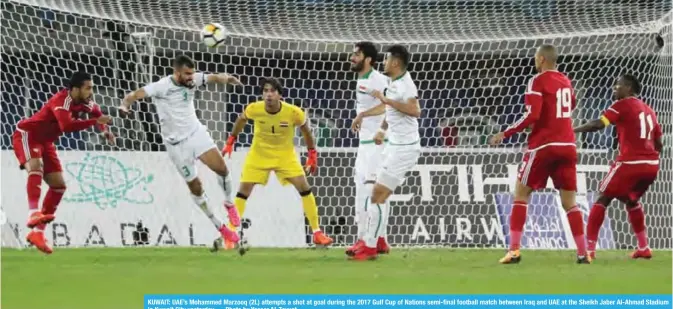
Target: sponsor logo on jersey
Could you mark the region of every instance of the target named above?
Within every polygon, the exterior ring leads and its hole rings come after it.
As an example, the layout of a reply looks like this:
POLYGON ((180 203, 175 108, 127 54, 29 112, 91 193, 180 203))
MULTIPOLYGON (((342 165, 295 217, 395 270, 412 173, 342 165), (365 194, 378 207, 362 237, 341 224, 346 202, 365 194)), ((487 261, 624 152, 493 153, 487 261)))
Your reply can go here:
POLYGON ((289 127, 289 123, 287 122, 282 121, 282 122, 279 123, 279 126, 282 127, 289 127))

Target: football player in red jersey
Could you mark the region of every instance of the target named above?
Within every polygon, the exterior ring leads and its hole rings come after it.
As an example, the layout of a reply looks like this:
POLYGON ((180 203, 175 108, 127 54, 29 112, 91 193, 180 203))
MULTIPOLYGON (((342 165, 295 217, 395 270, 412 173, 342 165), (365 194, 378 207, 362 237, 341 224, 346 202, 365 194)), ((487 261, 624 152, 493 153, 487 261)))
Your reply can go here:
POLYGON ((102 131, 110 143, 114 143, 115 139, 114 135, 107 130, 106 124, 110 122, 111 118, 102 114, 100 108, 92 101, 93 87, 90 74, 82 72, 77 72, 72 75, 67 89, 63 89, 50 98, 36 114, 19 122, 12 138, 14 151, 21 168, 28 171, 27 192, 29 211, 28 227, 32 229, 27 236, 27 241, 44 253, 50 254, 52 250, 47 243, 43 232, 47 223, 54 221, 56 209, 66 189, 61 166, 54 143, 62 133, 82 130, 95 125, 102 131), (43 179, 49 187, 43 202, 41 210, 37 210, 41 194, 41 187, 43 179), (88 114, 90 119, 79 119, 82 114, 88 114))
POLYGON ((663 148, 661 128, 657 120, 655 112, 646 104, 636 97, 641 91, 641 86, 637 78, 632 75, 623 75, 614 87, 614 96, 617 101, 606 110, 600 119, 595 120, 574 129, 577 133, 598 131, 612 124, 616 125, 619 144, 619 154, 607 175, 600 184, 599 189, 601 194, 591 209, 587 225, 587 236, 589 255, 595 258, 595 250, 600 228, 604 220, 606 208, 614 198, 625 203, 629 220, 637 239, 638 247, 631 255, 632 258, 652 258, 652 253, 648 245, 644 211, 642 204, 638 201, 656 179, 659 168, 659 155, 663 148))
POLYGON ((577 154, 571 116, 576 104, 575 94, 570 79, 556 69, 558 54, 556 48, 551 45, 541 45, 535 53, 535 64, 538 74, 529 80, 525 96, 526 114, 504 131, 490 138, 490 143, 494 145, 532 125, 532 130, 528 138, 528 149, 525 154, 516 185, 510 223, 510 245, 508 253, 499 262, 504 264, 517 263, 522 259, 519 250, 527 213, 528 202, 533 191, 545 188, 548 178, 552 178, 555 188, 560 191, 562 205, 566 212, 569 223, 577 248, 577 263, 586 264, 591 262, 587 255, 582 213, 575 203, 577 154))

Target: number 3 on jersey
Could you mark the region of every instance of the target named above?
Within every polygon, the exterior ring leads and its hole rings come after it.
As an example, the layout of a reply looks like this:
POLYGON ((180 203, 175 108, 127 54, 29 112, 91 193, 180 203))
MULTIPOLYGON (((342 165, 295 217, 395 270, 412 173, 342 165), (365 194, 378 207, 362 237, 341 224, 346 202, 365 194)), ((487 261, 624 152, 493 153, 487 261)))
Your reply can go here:
POLYGON ((570 88, 561 88, 557 90, 556 95, 557 104, 556 105, 557 109, 556 118, 570 118, 572 113, 572 94, 570 88))
POLYGON ((648 114, 646 116, 645 112, 640 112, 639 114, 640 128, 640 138, 643 139, 651 139, 651 134, 654 126, 653 121, 652 115, 648 114))

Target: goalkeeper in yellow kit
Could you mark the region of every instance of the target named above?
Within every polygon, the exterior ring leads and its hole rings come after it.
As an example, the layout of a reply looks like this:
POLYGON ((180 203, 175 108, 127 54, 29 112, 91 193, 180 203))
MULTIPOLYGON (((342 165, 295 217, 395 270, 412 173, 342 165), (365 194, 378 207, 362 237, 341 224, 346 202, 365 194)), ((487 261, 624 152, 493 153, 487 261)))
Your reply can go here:
MULTIPOLYGON (((313 242, 317 245, 329 245, 334 241, 320 230, 317 203, 306 178, 305 173, 314 173, 317 168, 317 153, 314 139, 304 112, 301 108, 281 101, 282 89, 280 82, 274 79, 266 79, 261 84, 263 92, 263 101, 254 102, 249 104, 235 122, 233 130, 223 150, 224 155, 231 155, 237 136, 244 128, 248 120, 254 120, 254 132, 252 146, 246 157, 240 181, 239 189, 234 202, 240 216, 243 216, 247 200, 256 184, 266 185, 271 171, 273 171, 282 185, 291 184, 296 188, 301 197, 305 215, 309 222, 313 233, 313 242), (295 127, 299 127, 307 145, 308 153, 305 170, 303 169, 295 151, 293 140, 295 127)), ((234 249, 235 243, 225 241, 224 249, 234 249)), ((229 227, 235 230, 234 226, 229 227)))

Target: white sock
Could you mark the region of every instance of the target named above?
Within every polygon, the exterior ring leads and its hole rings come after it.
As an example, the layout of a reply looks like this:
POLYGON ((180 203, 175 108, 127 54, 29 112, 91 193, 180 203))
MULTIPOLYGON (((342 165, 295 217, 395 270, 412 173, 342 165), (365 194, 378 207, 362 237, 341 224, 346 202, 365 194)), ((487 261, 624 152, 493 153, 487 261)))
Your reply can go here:
POLYGON ((229 172, 226 176, 219 176, 218 178, 218 182, 223 190, 224 192, 225 197, 225 201, 229 204, 233 204, 233 199, 232 182, 231 177, 229 172))
POLYGON ((356 210, 357 232, 358 240, 364 240, 365 235, 367 230, 367 221, 368 217, 367 208, 367 200, 371 194, 371 190, 372 188, 371 184, 362 184, 356 187, 356 210))
POLYGON ((390 210, 390 205, 388 201, 386 201, 382 206, 382 219, 381 230, 379 233, 379 237, 381 237, 386 238, 386 242, 387 240, 387 226, 389 222, 390 210))
POLYGON ((211 221, 214 225, 216 229, 219 229, 222 225, 222 221, 217 218, 213 212, 209 209, 207 200, 208 200, 206 195, 205 192, 200 196, 197 196, 192 194, 192 198, 194 202, 203 212, 211 221))
POLYGON ((383 225, 382 219, 383 211, 385 204, 373 204, 369 198, 367 201, 367 215, 368 213, 367 228, 366 235, 364 239, 366 246, 372 248, 376 248, 377 244, 378 237, 382 235, 379 233, 381 233, 383 225))

